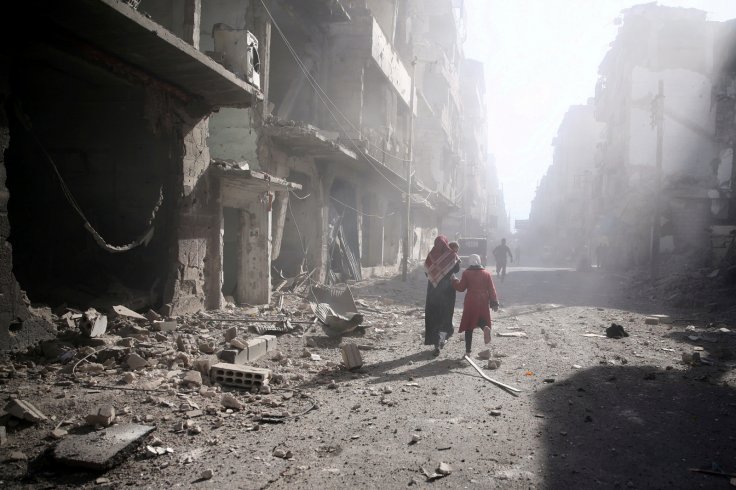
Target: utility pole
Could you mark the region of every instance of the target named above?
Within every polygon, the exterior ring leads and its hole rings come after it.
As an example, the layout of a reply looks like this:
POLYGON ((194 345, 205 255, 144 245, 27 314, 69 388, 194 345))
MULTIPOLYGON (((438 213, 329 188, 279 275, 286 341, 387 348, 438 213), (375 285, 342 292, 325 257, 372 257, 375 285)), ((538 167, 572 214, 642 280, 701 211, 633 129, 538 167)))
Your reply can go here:
POLYGON ((653 105, 653 123, 656 127, 657 133, 655 191, 654 208, 651 238, 651 256, 650 260, 651 272, 651 279, 657 279, 659 274, 660 242, 661 202, 663 144, 664 114, 664 84, 663 80, 659 80, 658 89, 658 94, 653 105))
POLYGON ((408 158, 406 164, 406 179, 407 183, 406 204, 405 227, 402 266, 402 281, 407 282, 408 270, 409 254, 411 239, 411 228, 410 224, 411 214, 411 195, 413 150, 414 128, 415 85, 415 73, 417 61, 415 57, 412 61, 411 85, 410 94, 408 148, 408 158))

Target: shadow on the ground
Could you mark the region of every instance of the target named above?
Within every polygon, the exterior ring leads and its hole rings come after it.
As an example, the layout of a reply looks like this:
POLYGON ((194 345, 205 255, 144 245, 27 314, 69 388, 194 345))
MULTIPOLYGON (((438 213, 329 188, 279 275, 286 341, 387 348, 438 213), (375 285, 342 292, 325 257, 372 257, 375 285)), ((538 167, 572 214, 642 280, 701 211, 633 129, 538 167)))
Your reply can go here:
POLYGON ((736 473, 736 450, 734 444, 736 429, 736 394, 732 388, 710 382, 713 378, 706 376, 702 382, 690 372, 684 374, 678 370, 663 371, 653 367, 601 366, 579 372, 564 383, 552 384, 535 394, 536 410, 545 416, 543 427, 537 436, 543 438, 544 458, 542 481, 545 488, 725 488, 729 479, 690 472, 689 468, 722 468, 724 472, 736 473))

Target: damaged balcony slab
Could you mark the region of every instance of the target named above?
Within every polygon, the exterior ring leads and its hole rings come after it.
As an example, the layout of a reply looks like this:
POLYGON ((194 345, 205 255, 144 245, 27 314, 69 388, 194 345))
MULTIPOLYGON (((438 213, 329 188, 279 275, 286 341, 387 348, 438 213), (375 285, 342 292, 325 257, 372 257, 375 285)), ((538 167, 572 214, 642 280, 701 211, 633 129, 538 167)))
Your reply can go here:
POLYGON ((96 431, 82 435, 69 436, 61 441, 54 447, 52 455, 56 462, 66 465, 94 470, 107 470, 121 463, 123 459, 141 443, 145 437, 155 430, 155 427, 135 424, 119 424, 101 431, 96 431))
POLYGON ((251 107, 256 99, 263 97, 260 91, 225 68, 195 48, 123 2, 115 0, 77 0, 73 2, 59 2, 52 0, 30 0, 24 6, 29 12, 41 17, 52 26, 56 26, 115 58, 138 68, 157 78, 172 84, 193 97, 202 99, 211 107, 251 107))
POLYGON ((257 192, 262 192, 268 190, 277 190, 281 191, 290 190, 301 190, 303 186, 260 171, 249 169, 247 164, 243 163, 238 163, 224 160, 212 159, 212 165, 213 173, 221 177, 225 186, 232 186, 246 191, 257 192))
POLYGON ((357 161, 359 156, 353 151, 338 142, 338 134, 322 130, 309 124, 299 123, 291 121, 283 121, 271 118, 263 128, 264 135, 270 137, 278 146, 289 149, 289 153, 299 155, 307 155, 319 158, 333 158, 341 156, 350 160, 357 161))

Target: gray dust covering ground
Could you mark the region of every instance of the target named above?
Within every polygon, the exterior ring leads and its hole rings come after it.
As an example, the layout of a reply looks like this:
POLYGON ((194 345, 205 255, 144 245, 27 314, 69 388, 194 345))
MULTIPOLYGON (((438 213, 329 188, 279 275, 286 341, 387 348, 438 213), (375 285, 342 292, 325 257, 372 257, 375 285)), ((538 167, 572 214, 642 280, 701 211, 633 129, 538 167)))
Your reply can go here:
MULTIPOLYGON (((87 350, 78 347, 74 359, 65 364, 45 358, 39 351, 4 359, 0 373, 3 400, 18 398, 31 402, 50 418, 34 425, 4 417, 8 441, 0 450, 0 477, 4 488, 88 487, 317 488, 403 488, 409 486, 449 488, 727 488, 730 478, 694 472, 690 468, 736 474, 736 403, 733 352, 736 340, 729 314, 688 309, 662 309, 647 291, 624 288, 625 278, 610 274, 556 269, 513 269, 504 283, 496 282, 503 309, 494 315, 493 359, 501 362, 497 369, 486 369, 486 360, 475 360, 488 376, 523 390, 516 397, 485 380, 463 358, 462 335, 453 336, 438 359, 422 344, 425 277, 416 271, 405 284, 398 278, 375 278, 352 286, 368 327, 351 337, 328 338, 319 327, 301 324, 302 329, 279 337, 279 349, 253 364, 274 371, 271 393, 250 393, 220 386, 195 386, 182 380, 201 356, 199 344, 223 347, 225 330, 237 325, 240 338, 256 336, 247 329, 255 317, 241 307, 180 318, 177 332, 148 332, 113 324, 100 352, 79 363, 87 350), (117 424, 139 423, 157 428, 113 470, 94 473, 74 471, 53 461, 49 450, 57 443, 49 434, 55 427, 69 432, 62 439, 93 430, 84 423, 85 416, 107 403, 115 407, 117 424), (340 343, 353 342, 359 346, 365 365, 352 373, 341 367, 340 343), (122 359, 134 351, 150 362, 123 382, 129 371, 122 359), (613 323, 621 324, 630 335, 621 339, 605 338, 605 329, 613 323), (222 406, 223 394, 231 394, 244 407, 238 410, 222 406), (650 314, 669 314, 671 323, 645 324, 650 314), (498 337, 507 332, 524 332, 527 337, 498 337), (241 322, 220 322, 214 318, 249 318, 241 322), (188 340, 182 349, 174 340, 179 334, 188 340), (683 363, 697 352, 702 362, 683 363)), ((312 319, 311 310, 299 295, 288 295, 283 306, 295 321, 312 319)), ((473 356, 485 348, 480 331, 474 337, 473 356)), ((459 324, 463 295, 459 294, 455 322, 459 324)), ((261 317, 275 317, 276 311, 260 311, 261 317)))

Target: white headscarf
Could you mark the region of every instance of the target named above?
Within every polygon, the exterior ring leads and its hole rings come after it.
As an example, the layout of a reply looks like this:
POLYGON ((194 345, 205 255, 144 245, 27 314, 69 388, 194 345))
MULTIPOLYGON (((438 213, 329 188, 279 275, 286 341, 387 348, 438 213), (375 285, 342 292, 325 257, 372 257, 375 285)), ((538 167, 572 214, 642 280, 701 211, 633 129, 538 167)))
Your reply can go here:
POLYGON ((479 255, 475 254, 469 256, 469 265, 470 267, 475 266, 481 266, 481 260, 479 255))

